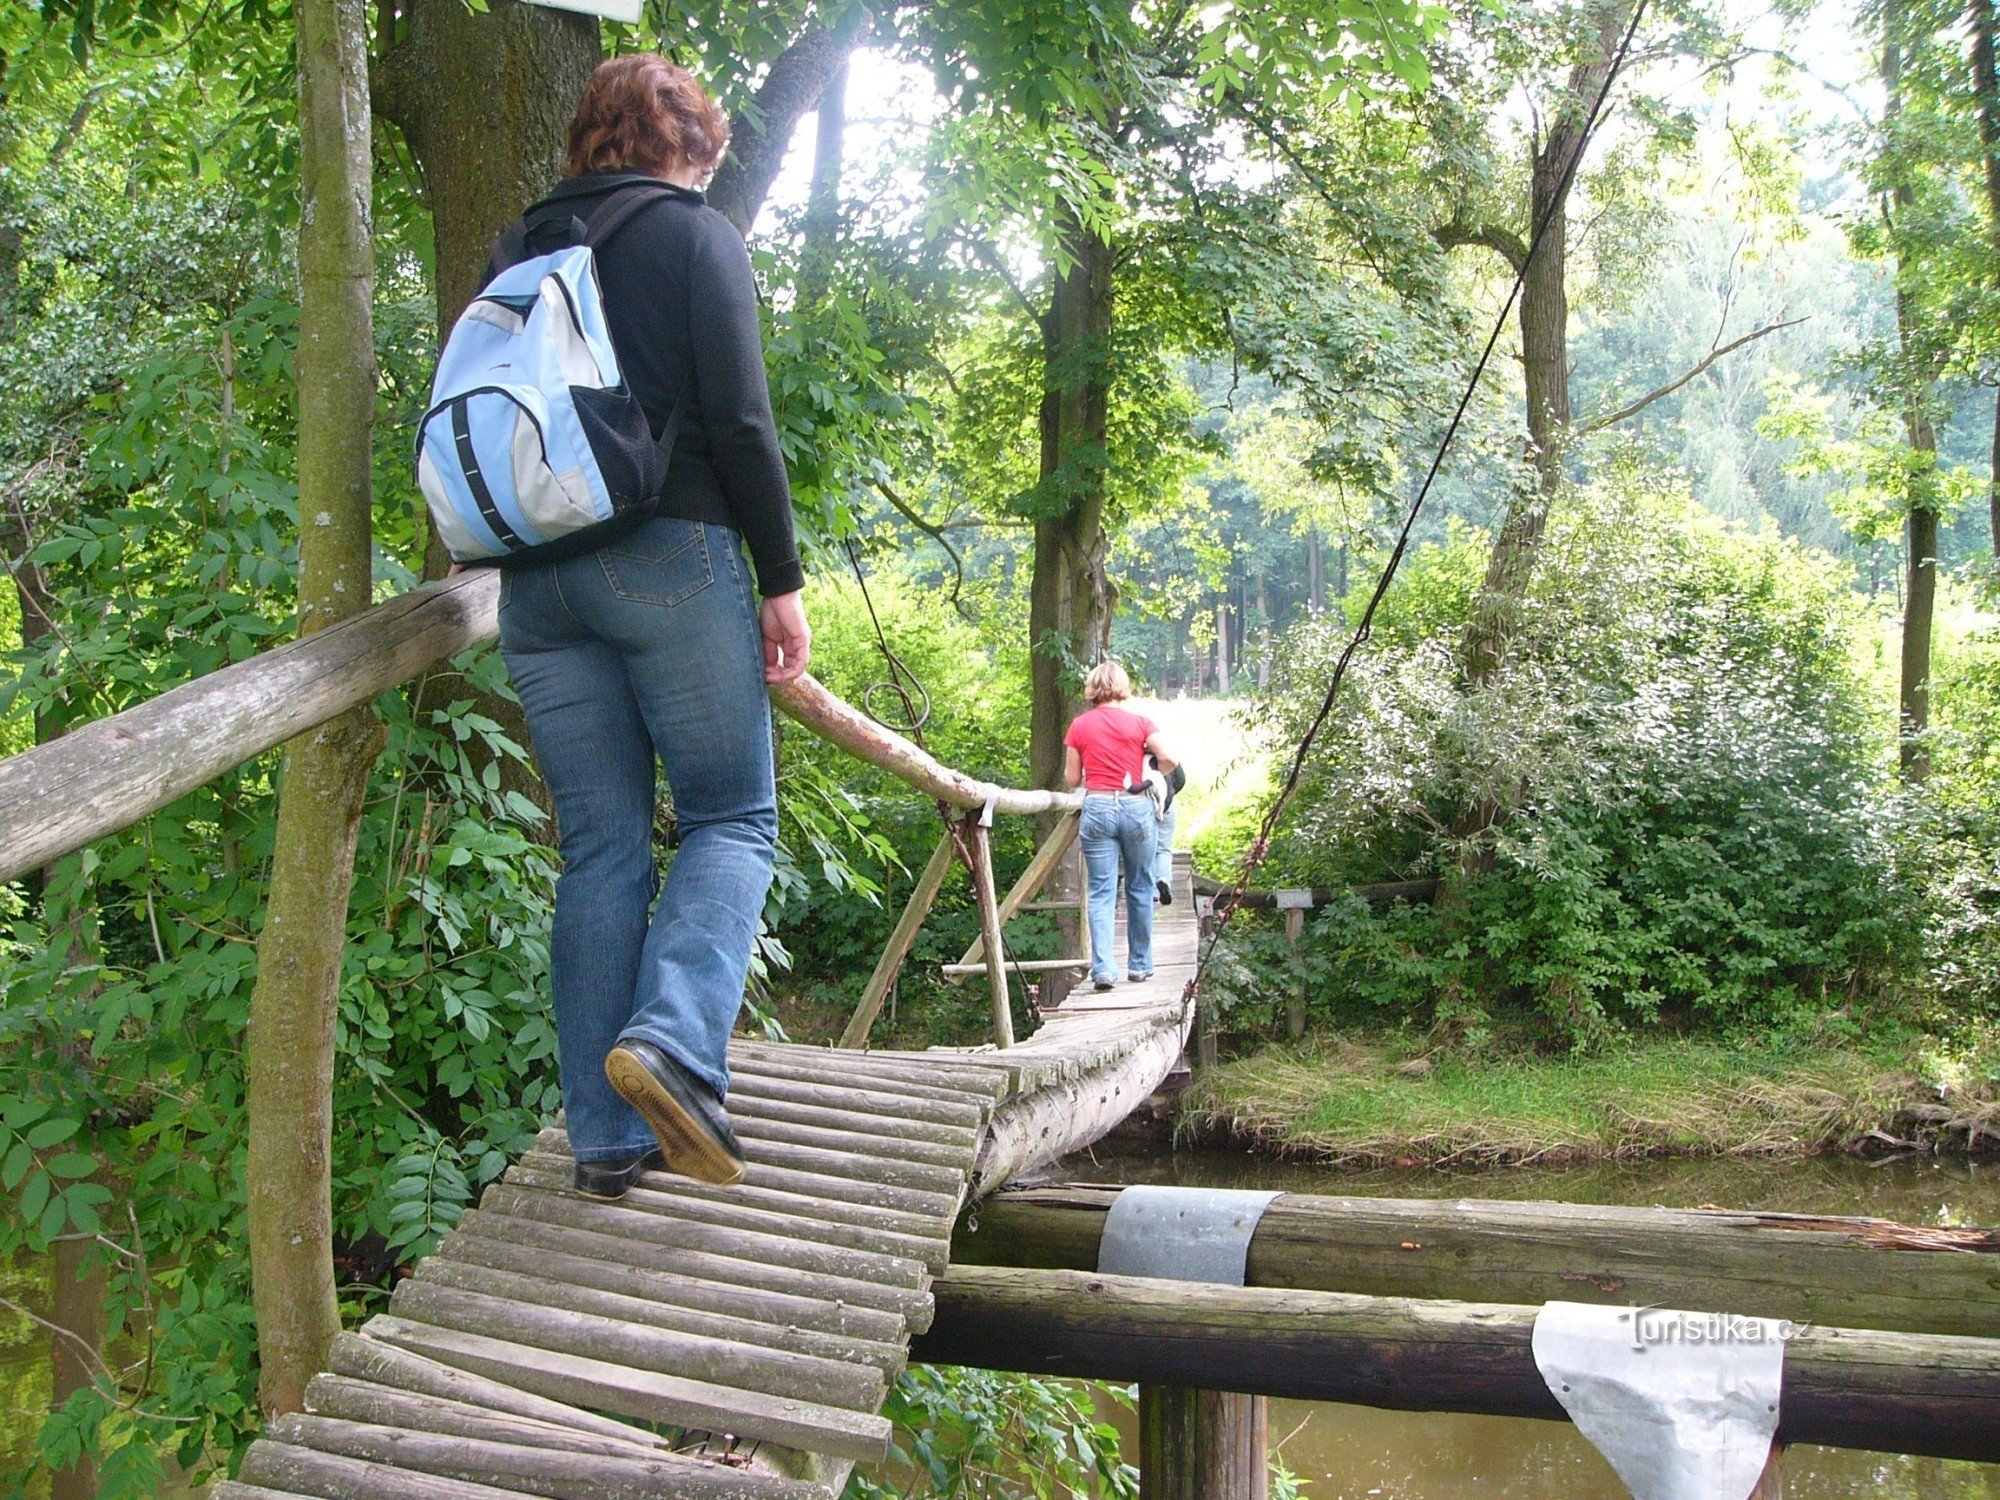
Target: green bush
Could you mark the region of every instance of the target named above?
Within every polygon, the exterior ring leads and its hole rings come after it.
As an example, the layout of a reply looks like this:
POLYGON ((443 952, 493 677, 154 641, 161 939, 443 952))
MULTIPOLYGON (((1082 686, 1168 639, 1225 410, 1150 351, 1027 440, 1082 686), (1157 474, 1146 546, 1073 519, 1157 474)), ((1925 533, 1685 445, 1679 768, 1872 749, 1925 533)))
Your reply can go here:
MULTIPOLYGON (((1313 987, 1386 1017, 1479 1025, 1491 1014, 1530 1015, 1573 1044, 1620 1026, 1662 1021, 1759 1022, 1881 990, 1922 924, 1893 858, 1894 809, 1885 791, 1887 722, 1851 661, 1859 608, 1839 567, 1801 548, 1718 524, 1658 477, 1626 466, 1557 511, 1507 668, 1480 691, 1468 691, 1457 668, 1458 625, 1480 572, 1474 539, 1461 536, 1416 554, 1313 757, 1264 883, 1339 884, 1438 874, 1454 877, 1440 907, 1334 907, 1309 928, 1313 987), (1487 877, 1459 879, 1482 801, 1503 807, 1487 877)), ((1301 734, 1348 626, 1334 619, 1307 623, 1287 637, 1278 687, 1261 701, 1267 732, 1282 745, 1301 734)))

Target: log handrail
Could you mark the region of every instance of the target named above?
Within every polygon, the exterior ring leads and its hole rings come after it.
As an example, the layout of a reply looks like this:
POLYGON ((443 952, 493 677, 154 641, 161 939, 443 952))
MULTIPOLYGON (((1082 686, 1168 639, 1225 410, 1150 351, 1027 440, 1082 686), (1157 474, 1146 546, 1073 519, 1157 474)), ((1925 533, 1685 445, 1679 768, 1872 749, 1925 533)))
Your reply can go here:
MULTIPOLYGON (((241 764, 496 635, 499 575, 478 570, 417 588, 315 633, 213 672, 0 762, 0 881, 13 879, 133 824, 241 764)), ((1078 795, 1000 787, 945 766, 909 740, 869 719, 808 675, 772 690, 773 703, 804 727, 851 755, 876 765, 934 799, 968 811, 990 805, 1001 814, 1035 814, 1078 807, 1078 795)))

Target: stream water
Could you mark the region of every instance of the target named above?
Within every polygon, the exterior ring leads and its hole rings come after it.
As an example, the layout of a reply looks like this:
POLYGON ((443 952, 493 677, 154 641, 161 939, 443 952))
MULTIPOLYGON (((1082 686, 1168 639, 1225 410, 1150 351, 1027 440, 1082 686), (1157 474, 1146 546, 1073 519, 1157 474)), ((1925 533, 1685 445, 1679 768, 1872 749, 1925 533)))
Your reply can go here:
MULTIPOLYGON (((1421 1170, 1352 1171, 1273 1161, 1240 1151, 1210 1149, 1169 1153, 1152 1148, 1129 1155, 1103 1155, 1064 1164, 1072 1180, 1273 1189, 1292 1192, 1422 1198, 1463 1197, 1674 1207, 1722 1206, 1740 1209, 1873 1215, 1921 1225, 2000 1224, 2000 1164, 1918 1157, 1871 1162, 1833 1156, 1790 1161, 1733 1160, 1604 1162, 1452 1172, 1421 1170)), ((1428 1413, 1406 1413, 1318 1403, 1275 1401, 1270 1414, 1271 1440, 1314 1500, 1626 1500, 1629 1494, 1595 1450, 1565 1423, 1428 1413)), ((1786 1500, 2000 1500, 2000 1466, 1799 1446, 1784 1457, 1786 1500)), ((1136 1417, 1122 1410, 1115 1418, 1136 1452, 1136 1417)))
MULTIPOLYGON (((1172 1153, 1151 1147, 1066 1163, 1063 1174, 1081 1180, 1161 1183, 1385 1196, 1549 1199, 1588 1203, 1866 1214, 1926 1225, 2000 1224, 2000 1164, 1918 1158, 1867 1163, 1839 1156, 1780 1162, 1737 1160, 1581 1164, 1465 1171, 1349 1171, 1272 1161, 1239 1151, 1206 1150, 1172 1153)), ((1624 1500, 1627 1495, 1602 1459, 1565 1423, 1401 1412, 1283 1401, 1272 1403, 1271 1438, 1314 1500, 1624 1500)), ((2000 1500, 2000 1466, 1798 1446, 1784 1460, 1787 1500, 2000 1500)), ((0 1316, 0 1476, 14 1472, 31 1447, 39 1408, 47 1398, 46 1342, 24 1320, 0 1316)), ((43 1268, 26 1261, 0 1268, 0 1295, 39 1309, 47 1278, 43 1268)), ((1136 1419, 1122 1410, 1115 1417, 1136 1453, 1136 1419)))

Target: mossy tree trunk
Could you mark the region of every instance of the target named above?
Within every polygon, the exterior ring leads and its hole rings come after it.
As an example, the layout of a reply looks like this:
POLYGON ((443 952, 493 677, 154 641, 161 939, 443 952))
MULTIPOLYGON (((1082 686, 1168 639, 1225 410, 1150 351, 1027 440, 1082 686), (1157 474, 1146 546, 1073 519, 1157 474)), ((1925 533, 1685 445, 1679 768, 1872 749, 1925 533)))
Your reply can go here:
POLYGON ((1923 738, 1927 732, 1941 499, 1936 471, 1936 431, 1931 413, 1933 380, 1924 371, 1922 312, 1916 304, 1908 246, 1898 229, 1915 207, 1907 162, 1897 137, 1900 121, 1907 28, 1912 24, 1905 0, 1887 0, 1881 11, 1880 77, 1884 88, 1883 136, 1880 159, 1887 179, 1887 208, 1896 287, 1895 303, 1902 426, 1912 460, 1907 466, 1906 591, 1900 658, 1899 708, 1900 768, 1904 781, 1918 784, 1927 778, 1931 761, 1923 738))
POLYGON ((1105 651, 1118 591, 1106 573, 1108 540, 1104 527, 1109 472, 1108 429, 1115 250, 1112 245, 1071 217, 1063 228, 1070 268, 1055 277, 1051 307, 1042 320, 1045 389, 1040 412, 1041 481, 1036 510, 1029 620, 1031 651, 1031 774, 1036 787, 1062 787, 1065 730, 1079 708, 1079 673, 1105 651))
MULTIPOLYGON (((1993 249, 1993 274, 2000 280, 2000 64, 1997 59, 1995 0, 1969 0, 1968 13, 1972 35, 1972 70, 1983 162, 1983 176, 1989 233, 1993 249)), ((1988 496, 1990 539, 1995 556, 2000 558, 2000 391, 1996 391, 1990 450, 1988 496)))
MULTIPOLYGON (((305 1384, 320 1368, 338 1326, 331 1249, 330 1156, 334 1034, 355 842, 369 770, 383 743, 384 730, 370 709, 350 710, 285 748, 271 881, 246 1045, 249 1242, 261 1366, 260 1402, 268 1414, 302 1409, 305 1384)), ((377 379, 372 337, 371 140, 363 0, 299 0, 296 7, 301 178, 298 388, 299 620, 304 635, 367 607, 370 601, 371 443, 377 379)))

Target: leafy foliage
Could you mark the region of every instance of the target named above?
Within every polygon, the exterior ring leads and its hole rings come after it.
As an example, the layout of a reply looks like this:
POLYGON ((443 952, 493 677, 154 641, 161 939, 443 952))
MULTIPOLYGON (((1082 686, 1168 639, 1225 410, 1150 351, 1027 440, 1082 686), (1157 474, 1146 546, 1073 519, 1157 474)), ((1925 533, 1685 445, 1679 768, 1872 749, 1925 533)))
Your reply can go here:
MULTIPOLYGON (((1765 1021, 1804 1006, 1877 993, 1911 940, 1911 909, 1898 884, 1877 773, 1884 729, 1848 656, 1850 612, 1840 574, 1790 546, 1726 531, 1639 469, 1609 476, 1551 523, 1552 567, 1533 592, 1516 665, 1486 690, 1468 693, 1456 678, 1454 633, 1475 576, 1470 538, 1420 555, 1313 764, 1278 856, 1286 882, 1327 885, 1434 874, 1448 882, 1442 905, 1369 911, 1358 902, 1322 914, 1308 961, 1326 981, 1312 990, 1349 995, 1387 1017, 1479 1027, 1491 1013, 1536 1014, 1552 1034, 1579 1044, 1624 1024, 1765 1021), (1510 805, 1491 877, 1459 883, 1467 816, 1488 798, 1510 805)), ((1263 709, 1275 738, 1294 737, 1307 698, 1288 684, 1320 680, 1346 628, 1338 620, 1295 630, 1282 656, 1285 687, 1263 709)))

